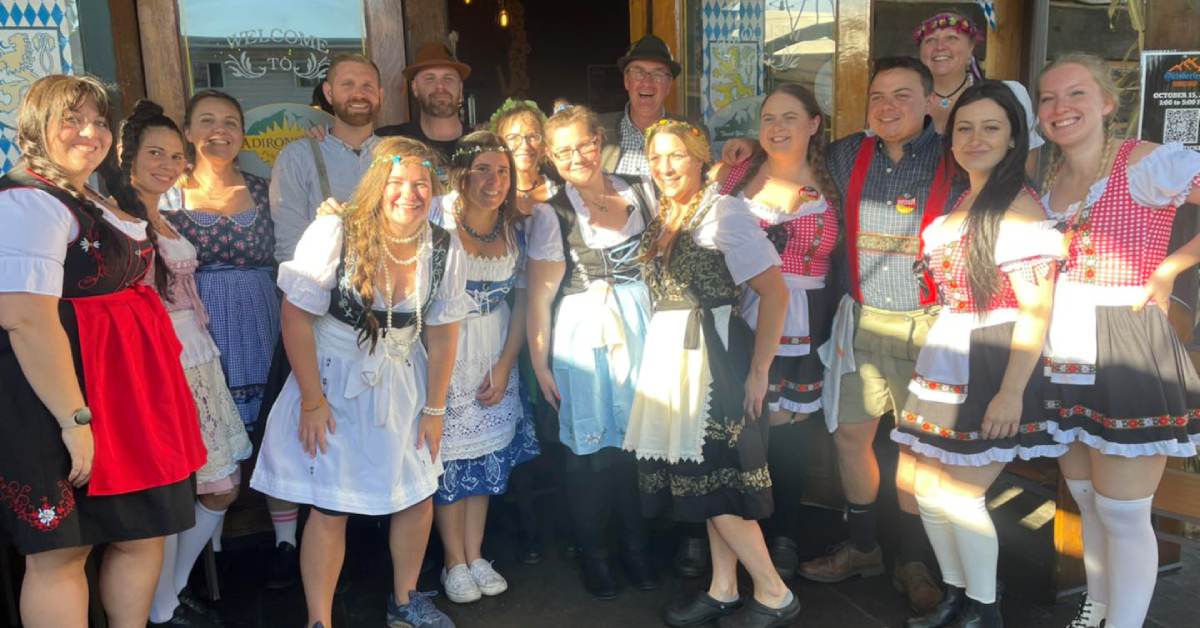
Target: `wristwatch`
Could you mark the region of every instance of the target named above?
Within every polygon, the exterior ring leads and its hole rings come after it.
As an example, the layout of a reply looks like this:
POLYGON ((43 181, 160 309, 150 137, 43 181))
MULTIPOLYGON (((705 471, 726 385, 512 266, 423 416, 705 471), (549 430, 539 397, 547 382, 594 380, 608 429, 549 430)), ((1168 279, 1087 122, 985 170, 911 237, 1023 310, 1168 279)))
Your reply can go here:
POLYGON ((60 426, 64 429, 69 429, 77 427, 87 426, 91 423, 93 418, 92 413, 89 407, 85 405, 81 407, 72 414, 69 420, 60 426))

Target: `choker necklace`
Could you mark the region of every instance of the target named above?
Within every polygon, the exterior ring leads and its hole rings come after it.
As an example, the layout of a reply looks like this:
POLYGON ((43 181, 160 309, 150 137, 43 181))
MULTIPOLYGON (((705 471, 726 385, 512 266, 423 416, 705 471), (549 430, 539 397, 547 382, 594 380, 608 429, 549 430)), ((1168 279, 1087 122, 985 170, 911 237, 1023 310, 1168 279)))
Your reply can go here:
POLYGON ((950 98, 959 93, 967 84, 971 77, 970 72, 967 72, 959 86, 949 93, 944 95, 934 90, 934 94, 941 98, 939 104, 941 108, 949 108, 951 104, 950 98))
POLYGON ((540 177, 538 178, 531 187, 522 189, 524 188, 517 187, 516 189, 517 195, 523 198, 529 198, 532 192, 544 184, 544 180, 540 177))
POLYGON ((477 232, 468 225, 465 216, 465 211, 461 196, 456 204, 456 213, 457 224, 469 235, 482 243, 491 243, 498 239, 501 233, 503 226, 503 221, 498 214, 494 225, 491 231, 486 234, 481 234, 477 232))

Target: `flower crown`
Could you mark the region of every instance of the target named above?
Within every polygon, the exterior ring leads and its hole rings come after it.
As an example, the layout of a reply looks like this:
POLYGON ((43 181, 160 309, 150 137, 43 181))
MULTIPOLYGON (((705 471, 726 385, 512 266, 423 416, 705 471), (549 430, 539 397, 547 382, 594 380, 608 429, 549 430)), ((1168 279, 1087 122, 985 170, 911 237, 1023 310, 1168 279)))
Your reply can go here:
POLYGON ((529 100, 522 100, 507 98, 501 105, 489 118, 489 124, 494 131, 498 131, 497 126, 498 121, 510 112, 515 110, 524 111, 528 111, 536 116, 539 120, 539 122, 544 124, 546 120, 546 116, 540 109, 536 102, 529 100))
POLYGON ((434 165, 431 160, 413 155, 408 155, 393 154, 389 155, 378 155, 373 161, 373 165, 389 161, 393 164, 406 164, 419 165, 427 169, 432 169, 434 165))
POLYGON ((977 42, 984 42, 984 33, 975 26, 972 21, 962 16, 946 12, 934 15, 923 22, 914 30, 913 35, 915 41, 918 45, 928 36, 936 30, 951 28, 977 42))
POLYGON ((467 167, 476 156, 482 153, 489 152, 499 152, 507 154, 511 151, 505 146, 486 146, 479 144, 471 144, 461 146, 452 154, 450 162, 459 167, 467 167))
POLYGON ((693 136, 703 138, 704 134, 701 130, 687 121, 667 118, 663 118, 647 127, 645 131, 645 138, 648 140, 653 133, 666 127, 673 126, 679 126, 684 128, 687 132, 693 136))

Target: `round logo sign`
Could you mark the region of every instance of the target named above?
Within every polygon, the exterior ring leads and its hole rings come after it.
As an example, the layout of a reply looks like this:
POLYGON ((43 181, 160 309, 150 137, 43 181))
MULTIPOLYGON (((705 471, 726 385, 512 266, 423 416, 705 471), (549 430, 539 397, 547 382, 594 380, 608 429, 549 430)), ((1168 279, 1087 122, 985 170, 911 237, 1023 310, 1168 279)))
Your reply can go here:
POLYGON ((243 146, 239 158, 239 164, 243 170, 262 177, 269 178, 274 163, 280 151, 290 143, 306 136, 312 127, 332 125, 333 117, 321 110, 299 103, 278 103, 256 107, 246 112, 245 117, 246 128, 243 146))

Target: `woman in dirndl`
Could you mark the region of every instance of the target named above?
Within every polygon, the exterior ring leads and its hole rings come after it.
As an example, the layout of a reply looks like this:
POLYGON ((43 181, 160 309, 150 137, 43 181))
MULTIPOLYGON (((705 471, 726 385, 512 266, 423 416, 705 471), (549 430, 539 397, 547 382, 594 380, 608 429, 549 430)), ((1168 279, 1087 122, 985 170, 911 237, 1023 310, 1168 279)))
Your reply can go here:
MULTIPOLYGON (((143 218, 129 214, 86 184, 111 147, 106 89, 93 78, 52 75, 35 81, 24 98, 18 116, 18 144, 23 158, 0 182, 0 343, 0 527, 26 558, 21 597, 21 622, 31 628, 84 628, 88 622, 88 584, 83 567, 93 545, 108 544, 100 569, 99 592, 110 627, 131 628, 145 626, 162 556, 163 537, 193 527, 194 474, 206 461, 196 410, 179 357, 182 349, 158 294, 143 280, 154 264, 156 238, 143 218)), ((166 269, 158 265, 158 285, 164 285, 166 269)))
POLYGON ((442 217, 442 225, 456 233, 463 245, 467 293, 472 307, 460 326, 456 359, 449 387, 442 450, 444 470, 435 499, 435 521, 446 553, 441 581, 452 602, 466 603, 505 592, 509 584, 481 554, 490 497, 506 493, 513 468, 538 456, 537 439, 520 395, 516 362, 524 341, 526 300, 523 277, 523 252, 516 239, 515 226, 518 219, 513 183, 512 157, 498 136, 489 131, 477 131, 462 137, 450 163, 450 181, 456 197, 442 217), (512 292, 514 306, 510 309, 508 298, 512 292))
POLYGON ((636 454, 644 514, 706 525, 714 574, 709 588, 669 606, 664 617, 671 626, 692 626, 718 619, 721 626, 786 626, 800 613, 800 603, 775 570, 757 521, 772 514, 771 479, 766 465, 769 425, 764 412, 770 366, 777 352, 787 310, 788 290, 780 271, 781 259, 754 215, 740 199, 719 194, 715 184, 705 188, 703 176, 712 156, 703 132, 683 121, 662 120, 647 130, 646 157, 661 195, 659 214, 642 236, 640 257, 654 304, 624 446, 636 454), (758 292, 756 334, 735 310, 741 288, 758 292), (737 564, 747 569, 754 583, 754 598, 743 602, 737 592, 737 564))
POLYGON ((908 619, 905 628, 938 628, 952 625, 973 628, 999 628, 1002 624, 996 581, 998 539, 984 496, 1009 460, 1062 455, 1066 446, 1056 443, 1040 411, 1045 379, 1038 367, 1049 322, 1057 266, 1062 256, 1062 235, 1047 218, 1035 193, 1025 185, 1024 165, 1028 148, 1028 135, 1022 106, 1002 82, 981 80, 962 94, 948 117, 947 162, 969 185, 948 213, 935 219, 922 233, 923 261, 917 270, 930 273, 943 305, 917 358, 908 398, 891 437, 916 453, 915 492, 922 523, 938 561, 946 587, 941 601, 930 613, 908 619))
POLYGON ((1057 285, 1044 367, 1052 383, 1046 394, 1046 420, 1056 427, 1058 441, 1072 445, 1059 464, 1081 513, 1088 590, 1072 626, 1141 627, 1152 598, 1158 566, 1157 544, 1151 518, 1153 498, 1168 456, 1195 457, 1200 436, 1200 379, 1166 315, 1175 276, 1200 261, 1200 237, 1167 255, 1175 211, 1182 203, 1200 203, 1200 154, 1181 145, 1110 139, 1107 123, 1118 108, 1118 95, 1105 62, 1087 55, 1068 55, 1051 63, 1039 78, 1038 113, 1043 134, 1059 155, 1043 188, 1048 214, 1063 222, 1069 244, 1065 269, 1057 285))
MULTIPOLYGON (((829 336, 833 304, 825 284, 831 255, 838 240, 837 190, 825 165, 824 117, 811 91, 795 83, 783 83, 766 96, 760 108, 759 143, 763 152, 721 174, 721 191, 745 201, 781 255, 783 276, 789 292, 788 309, 779 348, 771 366, 767 399, 771 429, 768 457, 776 512, 764 522, 773 561, 785 578, 793 576, 799 561, 799 547, 795 539, 801 524, 803 490, 805 435, 799 422, 820 409, 824 368, 816 351, 829 336)), ((754 290, 743 290, 741 307, 743 319, 754 328, 757 319, 758 295, 754 290)))
MULTIPOLYGON (((241 482, 240 462, 251 455, 251 444, 221 370, 219 352, 207 330, 207 315, 193 279, 197 263, 196 249, 164 220, 157 207, 161 196, 175 184, 186 164, 183 133, 155 102, 139 100, 130 116, 121 123, 118 150, 120 168, 107 171, 106 183, 121 206, 138 215, 144 215, 156 235, 160 265, 169 269, 169 279, 157 286, 183 348, 181 360, 197 408, 203 440, 208 453, 206 464, 197 473, 196 525, 179 534, 166 537, 163 564, 150 613, 151 624, 187 622, 204 623, 212 612, 198 598, 184 591, 193 568, 202 551, 222 525, 227 509, 236 500, 241 482)), ((155 281, 167 276, 156 268, 155 281)))
POLYGON ((598 599, 613 599, 618 592, 608 561, 608 523, 614 512, 621 526, 622 563, 634 587, 646 591, 657 587, 657 578, 647 552, 647 534, 639 503, 635 458, 622 450, 650 308, 649 293, 641 277, 637 246, 655 208, 640 179, 607 174, 601 170, 602 128, 595 114, 583 106, 570 106, 551 117, 544 128, 552 161, 566 184, 546 203, 536 205, 530 221, 528 243, 529 293, 528 336, 533 366, 542 396, 558 412, 559 438, 567 450, 564 454, 567 503, 580 547, 585 588, 598 599))
POLYGON ((271 409, 251 486, 267 495, 293 503, 312 505, 300 548, 301 571, 308 611, 308 627, 330 628, 335 586, 344 561, 347 515, 391 515, 389 539, 394 579, 386 610, 389 625, 449 628, 454 624, 416 586, 433 518, 432 497, 443 469, 440 454, 447 390, 455 357, 459 326, 470 305, 464 290, 464 254, 457 236, 427 221, 436 186, 433 151, 416 140, 395 136, 376 145, 375 158, 342 212, 318 216, 299 240, 294 259, 281 265, 278 283, 286 298, 283 308, 284 345, 293 370, 271 409))

